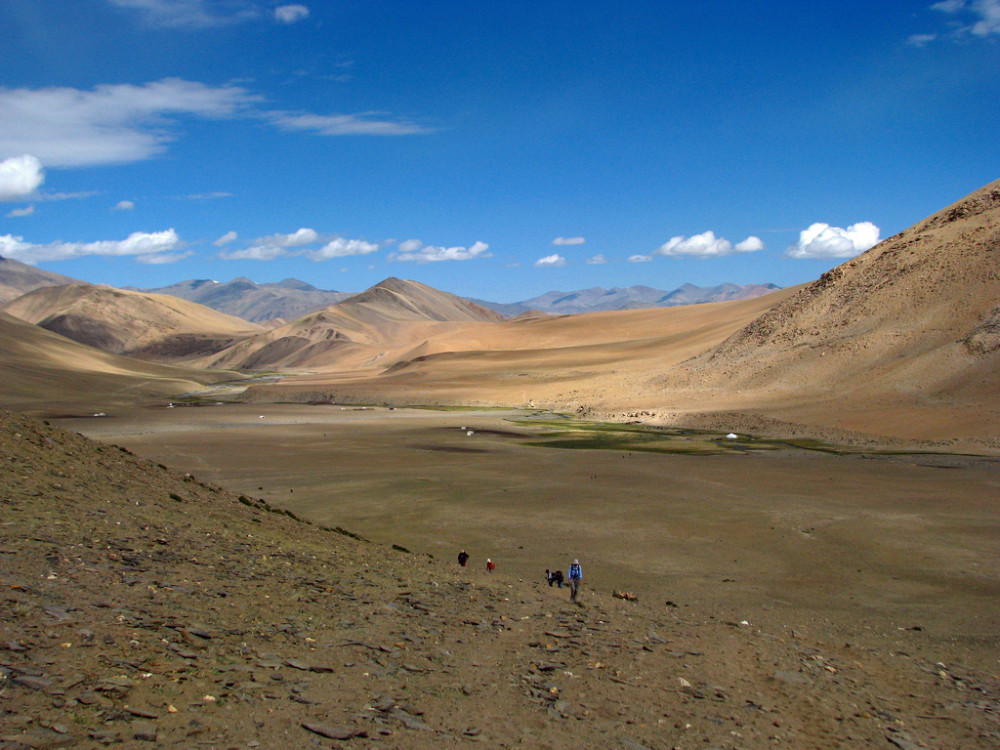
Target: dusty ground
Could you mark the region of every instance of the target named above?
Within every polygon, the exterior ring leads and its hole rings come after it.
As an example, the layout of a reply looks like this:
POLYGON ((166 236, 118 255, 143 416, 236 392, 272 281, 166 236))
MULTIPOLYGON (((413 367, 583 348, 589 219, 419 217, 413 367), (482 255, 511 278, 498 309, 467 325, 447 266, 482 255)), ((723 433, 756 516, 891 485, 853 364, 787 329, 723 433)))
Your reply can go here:
MULTIPOLYGON (((192 558, 212 553, 212 566, 170 571, 171 580, 201 580, 198 591, 240 589, 222 601, 164 592, 165 572, 136 577, 105 559, 106 539, 77 539, 116 588, 94 600, 141 592, 141 601, 166 599, 152 632, 182 646, 176 620, 245 635, 245 617, 267 624, 269 636, 239 657, 219 647, 240 677, 226 689, 228 712, 246 711, 256 701, 282 714, 279 724, 244 731, 216 718, 212 736, 273 745, 275 725, 296 736, 289 711, 368 732, 351 746, 440 747, 480 740, 497 747, 995 747, 1000 736, 1000 667, 998 467, 991 459, 836 456, 793 450, 759 455, 691 456, 542 448, 522 445, 533 429, 508 422, 511 413, 255 405, 166 409, 63 423, 177 470, 257 499, 315 522, 301 532, 285 528, 267 543, 242 536, 254 519, 291 523, 229 501, 222 542, 200 543, 192 558), (543 585, 544 567, 565 567, 579 556, 587 574, 583 607, 569 607, 567 592, 543 585), (431 737, 371 705, 403 694, 436 733, 431 737), (289 683, 305 678, 317 703, 310 710, 281 702, 297 698, 289 683), (354 546, 351 540, 317 531, 319 525, 354 531, 379 544, 354 546), (320 662, 340 677, 288 668, 287 660, 320 662), (280 629, 286 619, 320 645, 308 645, 280 629), (283 549, 252 587, 266 548, 283 549), (262 683, 275 698, 245 695, 244 683, 262 683), (468 569, 460 570, 452 559, 462 545, 473 555, 468 569), (481 567, 488 555, 500 566, 492 577, 481 567), (615 589, 637 595, 635 603, 613 598, 615 589), (349 640, 369 646, 334 646, 349 640)), ((152 554, 219 528, 220 520, 166 499, 159 523, 125 546, 152 554)), ((64 629, 29 607, 39 599, 15 589, 16 605, 33 612, 35 657, 69 656, 56 647, 64 629)), ((25 543, 42 555, 69 543, 34 520, 25 543)), ((184 737, 159 694, 148 697, 169 737, 184 737)), ((57 587, 43 576, 23 584, 41 593, 57 587)), ((120 486, 165 471, 151 463, 120 486)), ((204 712, 202 697, 185 693, 189 711, 204 712)))

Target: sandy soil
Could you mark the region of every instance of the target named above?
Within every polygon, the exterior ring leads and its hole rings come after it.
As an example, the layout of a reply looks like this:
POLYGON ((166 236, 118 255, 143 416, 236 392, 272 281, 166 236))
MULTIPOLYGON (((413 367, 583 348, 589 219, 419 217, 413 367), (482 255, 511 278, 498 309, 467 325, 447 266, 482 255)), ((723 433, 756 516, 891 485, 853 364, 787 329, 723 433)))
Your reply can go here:
POLYGON ((1000 591, 1000 464, 990 459, 923 456, 836 455, 793 449, 757 455, 685 456, 611 450, 562 450, 525 445, 539 430, 515 421, 527 412, 362 409, 336 406, 234 405, 139 412, 120 419, 68 421, 69 427, 265 500, 321 524, 342 526, 384 544, 395 544, 447 560, 465 546, 477 568, 489 557, 517 577, 537 580, 545 568, 565 568, 574 556, 588 563, 588 580, 606 592, 628 589, 646 599, 695 606, 725 619, 764 622, 775 628, 813 628, 872 645, 922 640, 963 658, 988 659, 1000 670, 994 649, 1000 618, 992 605, 1000 591))

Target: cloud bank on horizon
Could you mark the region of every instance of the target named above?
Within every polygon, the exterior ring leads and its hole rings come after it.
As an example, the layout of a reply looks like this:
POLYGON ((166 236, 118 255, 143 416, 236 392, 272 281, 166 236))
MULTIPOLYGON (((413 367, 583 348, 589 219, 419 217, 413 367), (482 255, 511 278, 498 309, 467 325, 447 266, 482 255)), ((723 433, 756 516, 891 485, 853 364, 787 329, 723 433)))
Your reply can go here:
MULTIPOLYGON (((254 262, 283 278, 307 263, 335 261, 356 280, 390 264, 409 263, 437 286, 466 285, 470 294, 534 284, 526 269, 545 269, 582 285, 634 283, 634 270, 708 283, 737 279, 797 283, 828 261, 852 257, 878 244, 882 226, 900 229, 930 212, 915 190, 899 190, 899 207, 877 200, 919 163, 922 180, 945 173, 971 191, 991 165, 941 151, 958 129, 995 144, 1000 132, 987 107, 970 105, 970 89, 992 102, 1000 67, 990 56, 1000 35, 1000 0, 943 0, 912 14, 899 2, 887 3, 863 40, 837 31, 820 7, 786 19, 769 18, 750 2, 734 2, 725 20, 681 13, 652 1, 625 8, 604 1, 576 10, 572 30, 556 7, 474 13, 454 2, 431 0, 419 9, 394 7, 374 18, 370 10, 303 3, 263 4, 249 0, 80 0, 95 21, 86 31, 58 9, 47 12, 41 36, 28 9, 0 8, 0 25, 16 30, 0 59, 0 201, 10 204, 0 228, 0 254, 31 264, 74 262, 86 274, 134 280, 122 259, 206 278, 254 262), (711 30, 727 51, 754 39, 758 50, 754 60, 685 43, 711 30), (928 75, 945 65, 955 80, 927 94, 928 75), (119 40, 115 56, 81 54, 106 39, 119 40), (814 48, 794 43, 813 26, 827 29, 814 48), (441 39, 438 51, 414 43, 427 38, 441 39), (552 48, 538 49, 535 37, 544 30, 552 48), (938 128, 907 126, 933 120, 938 128)), ((844 2, 838 18, 863 18, 870 4, 844 2)))

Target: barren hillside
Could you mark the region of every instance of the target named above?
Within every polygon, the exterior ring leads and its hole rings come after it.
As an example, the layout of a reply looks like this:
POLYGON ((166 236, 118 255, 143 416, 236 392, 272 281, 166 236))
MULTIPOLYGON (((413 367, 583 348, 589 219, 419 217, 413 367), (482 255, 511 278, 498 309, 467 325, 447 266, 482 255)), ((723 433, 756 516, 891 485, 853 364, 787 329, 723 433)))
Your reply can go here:
POLYGON ((552 317, 521 318, 497 323, 470 323, 407 328, 407 339, 393 347, 375 346, 364 348, 367 367, 299 375, 276 384, 254 385, 246 397, 252 400, 341 400, 366 402, 525 405, 531 404, 572 411, 600 406, 610 409, 628 408, 639 394, 636 389, 670 365, 694 355, 719 342, 789 294, 788 289, 770 295, 733 302, 552 317))
POLYGON ((177 361, 220 349, 236 340, 261 330, 260 326, 175 297, 134 292, 85 284, 72 284, 64 286, 39 288, 6 305, 3 312, 87 345, 109 352, 160 360, 177 361))
POLYGON ((937 439, 971 434, 1000 439, 1000 185, 996 181, 829 272, 716 346, 669 372, 659 383, 664 390, 711 395, 713 399, 730 405, 751 405, 762 411, 770 409, 794 419, 825 420, 846 428, 884 434, 898 431, 937 439))
POLYGON ((390 278, 344 301, 233 345, 217 356, 204 360, 209 366, 254 369, 281 367, 320 369, 365 369, 377 365, 386 349, 409 345, 441 330, 451 330, 471 323, 498 322, 504 319, 499 314, 450 294, 432 288, 418 282, 390 278))
POLYGON ((0 256, 0 306, 17 298, 35 289, 47 286, 56 286, 80 282, 72 278, 37 268, 18 261, 0 256))
POLYGON ((241 378, 237 373, 215 372, 147 362, 104 352, 68 339, 0 312, 0 407, 47 414, 64 410, 91 413, 140 404, 152 399, 161 402, 183 392, 198 391, 215 382, 241 378))

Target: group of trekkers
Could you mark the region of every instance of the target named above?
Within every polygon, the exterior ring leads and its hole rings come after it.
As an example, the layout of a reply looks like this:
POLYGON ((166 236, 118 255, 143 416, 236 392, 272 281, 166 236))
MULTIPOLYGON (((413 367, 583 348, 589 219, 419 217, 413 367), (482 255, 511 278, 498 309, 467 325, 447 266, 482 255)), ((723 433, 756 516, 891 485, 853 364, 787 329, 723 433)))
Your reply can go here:
MULTIPOLYGON (((458 555, 458 562, 461 567, 466 567, 469 559, 468 553, 463 548, 458 555)), ((488 573, 493 573, 496 567, 495 563, 489 558, 486 559, 486 569, 488 573)))
MULTIPOLYGON (((570 591, 570 601, 576 603, 582 578, 582 568, 577 558, 570 564, 567 574, 570 591)), ((551 571, 546 569, 545 574, 549 587, 555 584, 562 589, 565 579, 562 570, 551 571)), ((470 556, 463 548, 458 555, 458 562, 460 566, 467 567, 470 556)), ((488 573, 493 573, 496 566, 490 557, 486 559, 486 569, 488 573)))

